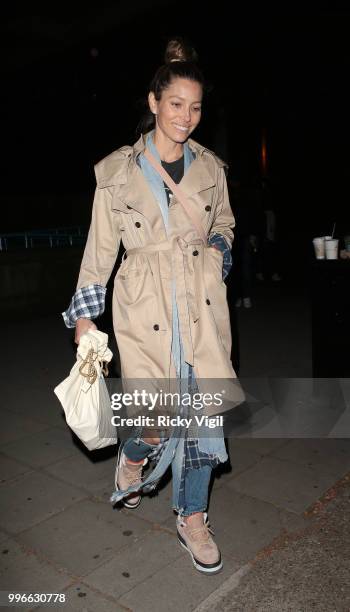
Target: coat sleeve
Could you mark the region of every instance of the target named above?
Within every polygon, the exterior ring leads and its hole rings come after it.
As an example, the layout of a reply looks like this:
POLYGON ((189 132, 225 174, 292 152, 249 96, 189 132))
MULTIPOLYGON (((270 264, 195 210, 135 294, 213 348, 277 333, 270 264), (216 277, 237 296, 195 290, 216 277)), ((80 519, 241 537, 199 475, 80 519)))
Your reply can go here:
POLYGON ((232 264, 232 257, 231 250, 233 239, 233 229, 235 225, 235 220, 230 205, 227 186, 226 177, 223 166, 219 169, 218 192, 218 203, 216 207, 216 213, 214 222, 211 228, 208 243, 213 246, 214 246, 223 252, 223 279, 225 279, 231 270, 232 264))
POLYGON ((234 234, 233 235, 233 229, 235 226, 235 220, 231 209, 228 192, 225 172, 223 167, 218 168, 217 201, 215 216, 213 224, 211 228, 209 238, 215 234, 219 234, 223 236, 230 249, 232 246, 234 234))
POLYGON ((113 269, 119 251, 120 241, 119 217, 112 210, 113 186, 101 188, 97 186, 94 199, 91 222, 79 274, 76 291, 67 310, 62 315, 66 326, 70 328, 75 327, 76 321, 80 318, 94 319, 104 313, 105 303, 106 285, 113 269))
POLYGON ((121 239, 119 225, 119 216, 112 211, 112 203, 113 187, 107 187, 101 188, 97 186, 93 204, 92 217, 77 284, 77 290, 90 285, 99 285, 105 288, 114 266, 118 253, 121 239))

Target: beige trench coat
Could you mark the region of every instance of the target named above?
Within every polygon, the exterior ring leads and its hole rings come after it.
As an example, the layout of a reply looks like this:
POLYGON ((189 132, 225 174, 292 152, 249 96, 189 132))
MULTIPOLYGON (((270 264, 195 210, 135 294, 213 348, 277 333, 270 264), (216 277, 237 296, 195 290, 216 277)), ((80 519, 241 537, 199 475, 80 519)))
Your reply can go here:
MULTIPOLYGON (((76 289, 92 284, 106 285, 114 266, 121 239, 127 252, 117 272, 114 282, 113 305, 113 323, 120 355, 123 378, 163 379, 176 377, 171 351, 172 333, 172 279, 175 278, 180 330, 186 361, 193 366, 197 381, 208 379, 235 379, 236 375, 230 362, 231 342, 230 318, 226 297, 226 286, 222 279, 223 254, 218 250, 204 245, 180 203, 173 196, 169 208, 169 221, 170 233, 167 237, 160 209, 151 189, 136 161, 137 155, 145 149, 145 135, 133 145, 120 148, 95 165, 97 183, 91 223, 76 289)), ((180 186, 197 212, 208 235, 219 232, 232 244, 235 221, 230 206, 223 162, 210 151, 189 138, 188 143, 196 157, 182 179, 180 186)))

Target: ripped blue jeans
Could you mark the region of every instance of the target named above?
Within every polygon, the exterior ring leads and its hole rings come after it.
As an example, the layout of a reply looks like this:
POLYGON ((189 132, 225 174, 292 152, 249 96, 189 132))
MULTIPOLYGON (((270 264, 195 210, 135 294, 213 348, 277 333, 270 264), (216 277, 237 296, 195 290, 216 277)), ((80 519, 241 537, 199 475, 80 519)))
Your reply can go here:
MULTIPOLYGON (((173 497, 175 505, 175 509, 183 516, 188 516, 197 512, 203 512, 207 509, 208 499, 208 492, 212 469, 210 465, 205 465, 199 468, 189 469, 186 470, 183 485, 184 488, 175 496, 176 485, 174 489, 173 497)), ((132 438, 128 438, 124 445, 123 450, 127 458, 135 462, 140 461, 149 455, 157 449, 157 445, 152 445, 145 443, 142 439, 132 438)), ((172 462, 172 467, 174 483, 179 486, 177 473, 172 462)))

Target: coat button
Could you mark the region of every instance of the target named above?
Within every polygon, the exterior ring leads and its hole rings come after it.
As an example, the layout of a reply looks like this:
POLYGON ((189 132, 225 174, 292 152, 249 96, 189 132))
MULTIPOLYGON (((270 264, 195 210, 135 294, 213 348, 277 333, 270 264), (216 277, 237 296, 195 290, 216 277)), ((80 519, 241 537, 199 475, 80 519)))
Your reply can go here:
POLYGON ((207 212, 211 211, 211 206, 210 205, 206 205, 205 207, 205 211, 207 211, 207 212))
POLYGON ((141 227, 141 223, 137 221, 136 223, 135 221, 135 225, 137 228, 141 227))
POLYGON ((127 204, 127 209, 132 209, 132 207, 128 205, 127 204))
POLYGON ((210 300, 208 299, 206 299, 206 304, 209 305, 210 305, 210 300))
POLYGON ((193 251, 193 256, 197 256, 199 254, 197 250, 193 251))
POLYGON ((156 323, 153 327, 154 330, 157 331, 159 330, 159 325, 157 324, 156 323))

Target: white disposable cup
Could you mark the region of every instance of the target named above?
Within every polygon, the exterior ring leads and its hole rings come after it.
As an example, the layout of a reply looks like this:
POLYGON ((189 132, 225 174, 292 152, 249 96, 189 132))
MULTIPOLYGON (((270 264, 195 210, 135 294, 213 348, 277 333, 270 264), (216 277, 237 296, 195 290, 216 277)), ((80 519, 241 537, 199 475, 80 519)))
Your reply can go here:
POLYGON ((325 259, 325 238, 323 237, 317 237, 313 239, 313 243, 315 252, 315 255, 317 259, 325 259))
POLYGON ((337 239, 330 239, 325 241, 325 247, 326 259, 338 259, 338 246, 339 240, 337 239))

